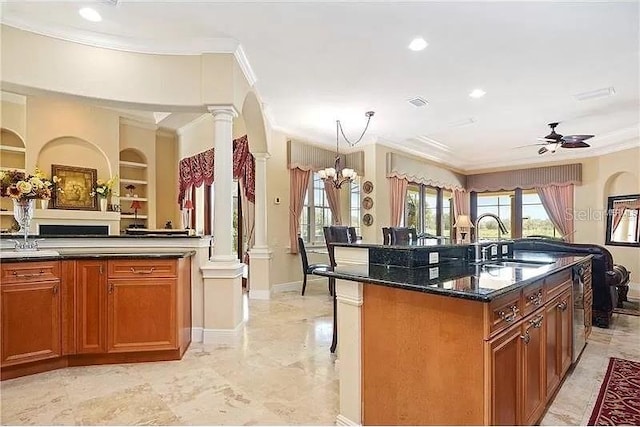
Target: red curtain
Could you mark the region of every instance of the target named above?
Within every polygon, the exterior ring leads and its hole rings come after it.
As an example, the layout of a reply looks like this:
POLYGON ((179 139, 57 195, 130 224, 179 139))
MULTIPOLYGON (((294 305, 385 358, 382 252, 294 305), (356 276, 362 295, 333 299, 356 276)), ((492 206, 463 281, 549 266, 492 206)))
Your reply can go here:
MULTIPOLYGON (((192 187, 196 188, 202 185, 212 185, 214 176, 214 151, 213 148, 179 161, 179 188, 178 203, 182 207, 188 189, 192 187)), ((244 191, 249 201, 255 204, 255 158, 249 151, 249 143, 246 135, 233 141, 233 177, 240 180, 244 191)))

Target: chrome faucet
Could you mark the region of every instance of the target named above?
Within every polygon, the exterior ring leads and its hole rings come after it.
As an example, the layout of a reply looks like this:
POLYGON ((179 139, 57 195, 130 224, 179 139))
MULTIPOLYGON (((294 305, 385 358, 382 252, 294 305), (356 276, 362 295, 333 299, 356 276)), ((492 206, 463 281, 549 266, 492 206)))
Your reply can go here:
POLYGON ((475 231, 476 229, 475 237, 475 241, 479 243, 479 223, 483 218, 488 217, 494 218, 497 222, 499 230, 498 235, 500 239, 500 233, 507 234, 508 232, 505 225, 502 221, 497 215, 490 213, 481 214, 477 219, 475 223, 475 231))
POLYGON ((477 263, 484 262, 486 259, 487 250, 494 246, 498 246, 495 244, 490 245, 486 248, 483 248, 479 238, 479 224, 482 219, 486 217, 494 218, 497 222, 499 229, 498 235, 500 239, 500 233, 504 234, 508 233, 506 227, 502 221, 497 215, 490 213, 485 213, 478 217, 475 223, 475 241, 472 245, 474 249, 474 262, 477 263))

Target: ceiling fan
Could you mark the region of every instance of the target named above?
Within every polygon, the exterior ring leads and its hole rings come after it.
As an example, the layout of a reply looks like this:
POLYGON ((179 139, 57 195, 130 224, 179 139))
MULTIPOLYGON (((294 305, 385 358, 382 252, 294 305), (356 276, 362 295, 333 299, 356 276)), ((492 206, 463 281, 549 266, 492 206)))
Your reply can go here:
POLYGON ((528 145, 526 146, 539 145, 543 146, 538 150, 538 154, 541 155, 549 152, 554 153, 559 148, 586 148, 591 146, 584 141, 594 137, 594 135, 570 135, 564 136, 556 132, 555 129, 558 126, 559 122, 549 123, 551 131, 547 136, 540 138, 541 143, 528 145))

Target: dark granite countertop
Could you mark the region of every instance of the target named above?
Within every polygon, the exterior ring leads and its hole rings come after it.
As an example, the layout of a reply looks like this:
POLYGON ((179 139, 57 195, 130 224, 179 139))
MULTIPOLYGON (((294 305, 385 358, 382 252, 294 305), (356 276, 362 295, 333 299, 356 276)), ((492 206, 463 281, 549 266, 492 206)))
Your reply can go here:
MULTIPOLYGON (((99 252, 83 251, 79 252, 69 251, 57 251, 59 255, 54 254, 41 256, 33 256, 16 254, 16 256, 2 257, 1 259, 3 263, 12 262, 29 262, 50 261, 65 260, 88 259, 165 259, 186 258, 195 255, 195 251, 158 252, 141 252, 121 253, 99 252)), ((43 254, 50 252, 49 250, 43 250, 43 254)), ((10 252, 15 253, 12 251, 5 251, 10 252)))
POLYGON ((531 263, 525 266, 498 266, 489 262, 482 264, 473 264, 463 261, 443 263, 434 266, 413 268, 397 267, 378 264, 339 266, 333 271, 325 269, 317 269, 312 273, 322 276, 392 287, 422 292, 487 302, 499 296, 572 266, 591 257, 591 255, 579 256, 563 253, 515 251, 511 259, 531 263))

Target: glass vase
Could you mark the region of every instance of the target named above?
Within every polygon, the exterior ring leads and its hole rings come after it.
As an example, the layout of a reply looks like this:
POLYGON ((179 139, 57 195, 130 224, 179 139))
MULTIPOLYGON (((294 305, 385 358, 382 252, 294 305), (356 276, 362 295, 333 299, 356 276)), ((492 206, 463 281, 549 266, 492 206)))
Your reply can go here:
POLYGON ((107 211, 108 203, 107 199, 105 198, 99 198, 100 208, 100 209, 102 212, 106 212, 107 211))
POLYGON ((25 240, 28 235, 29 231, 29 227, 34 214, 35 206, 35 199, 21 200, 13 199, 14 209, 14 217, 21 228, 20 228, 19 232, 25 235, 25 240))

